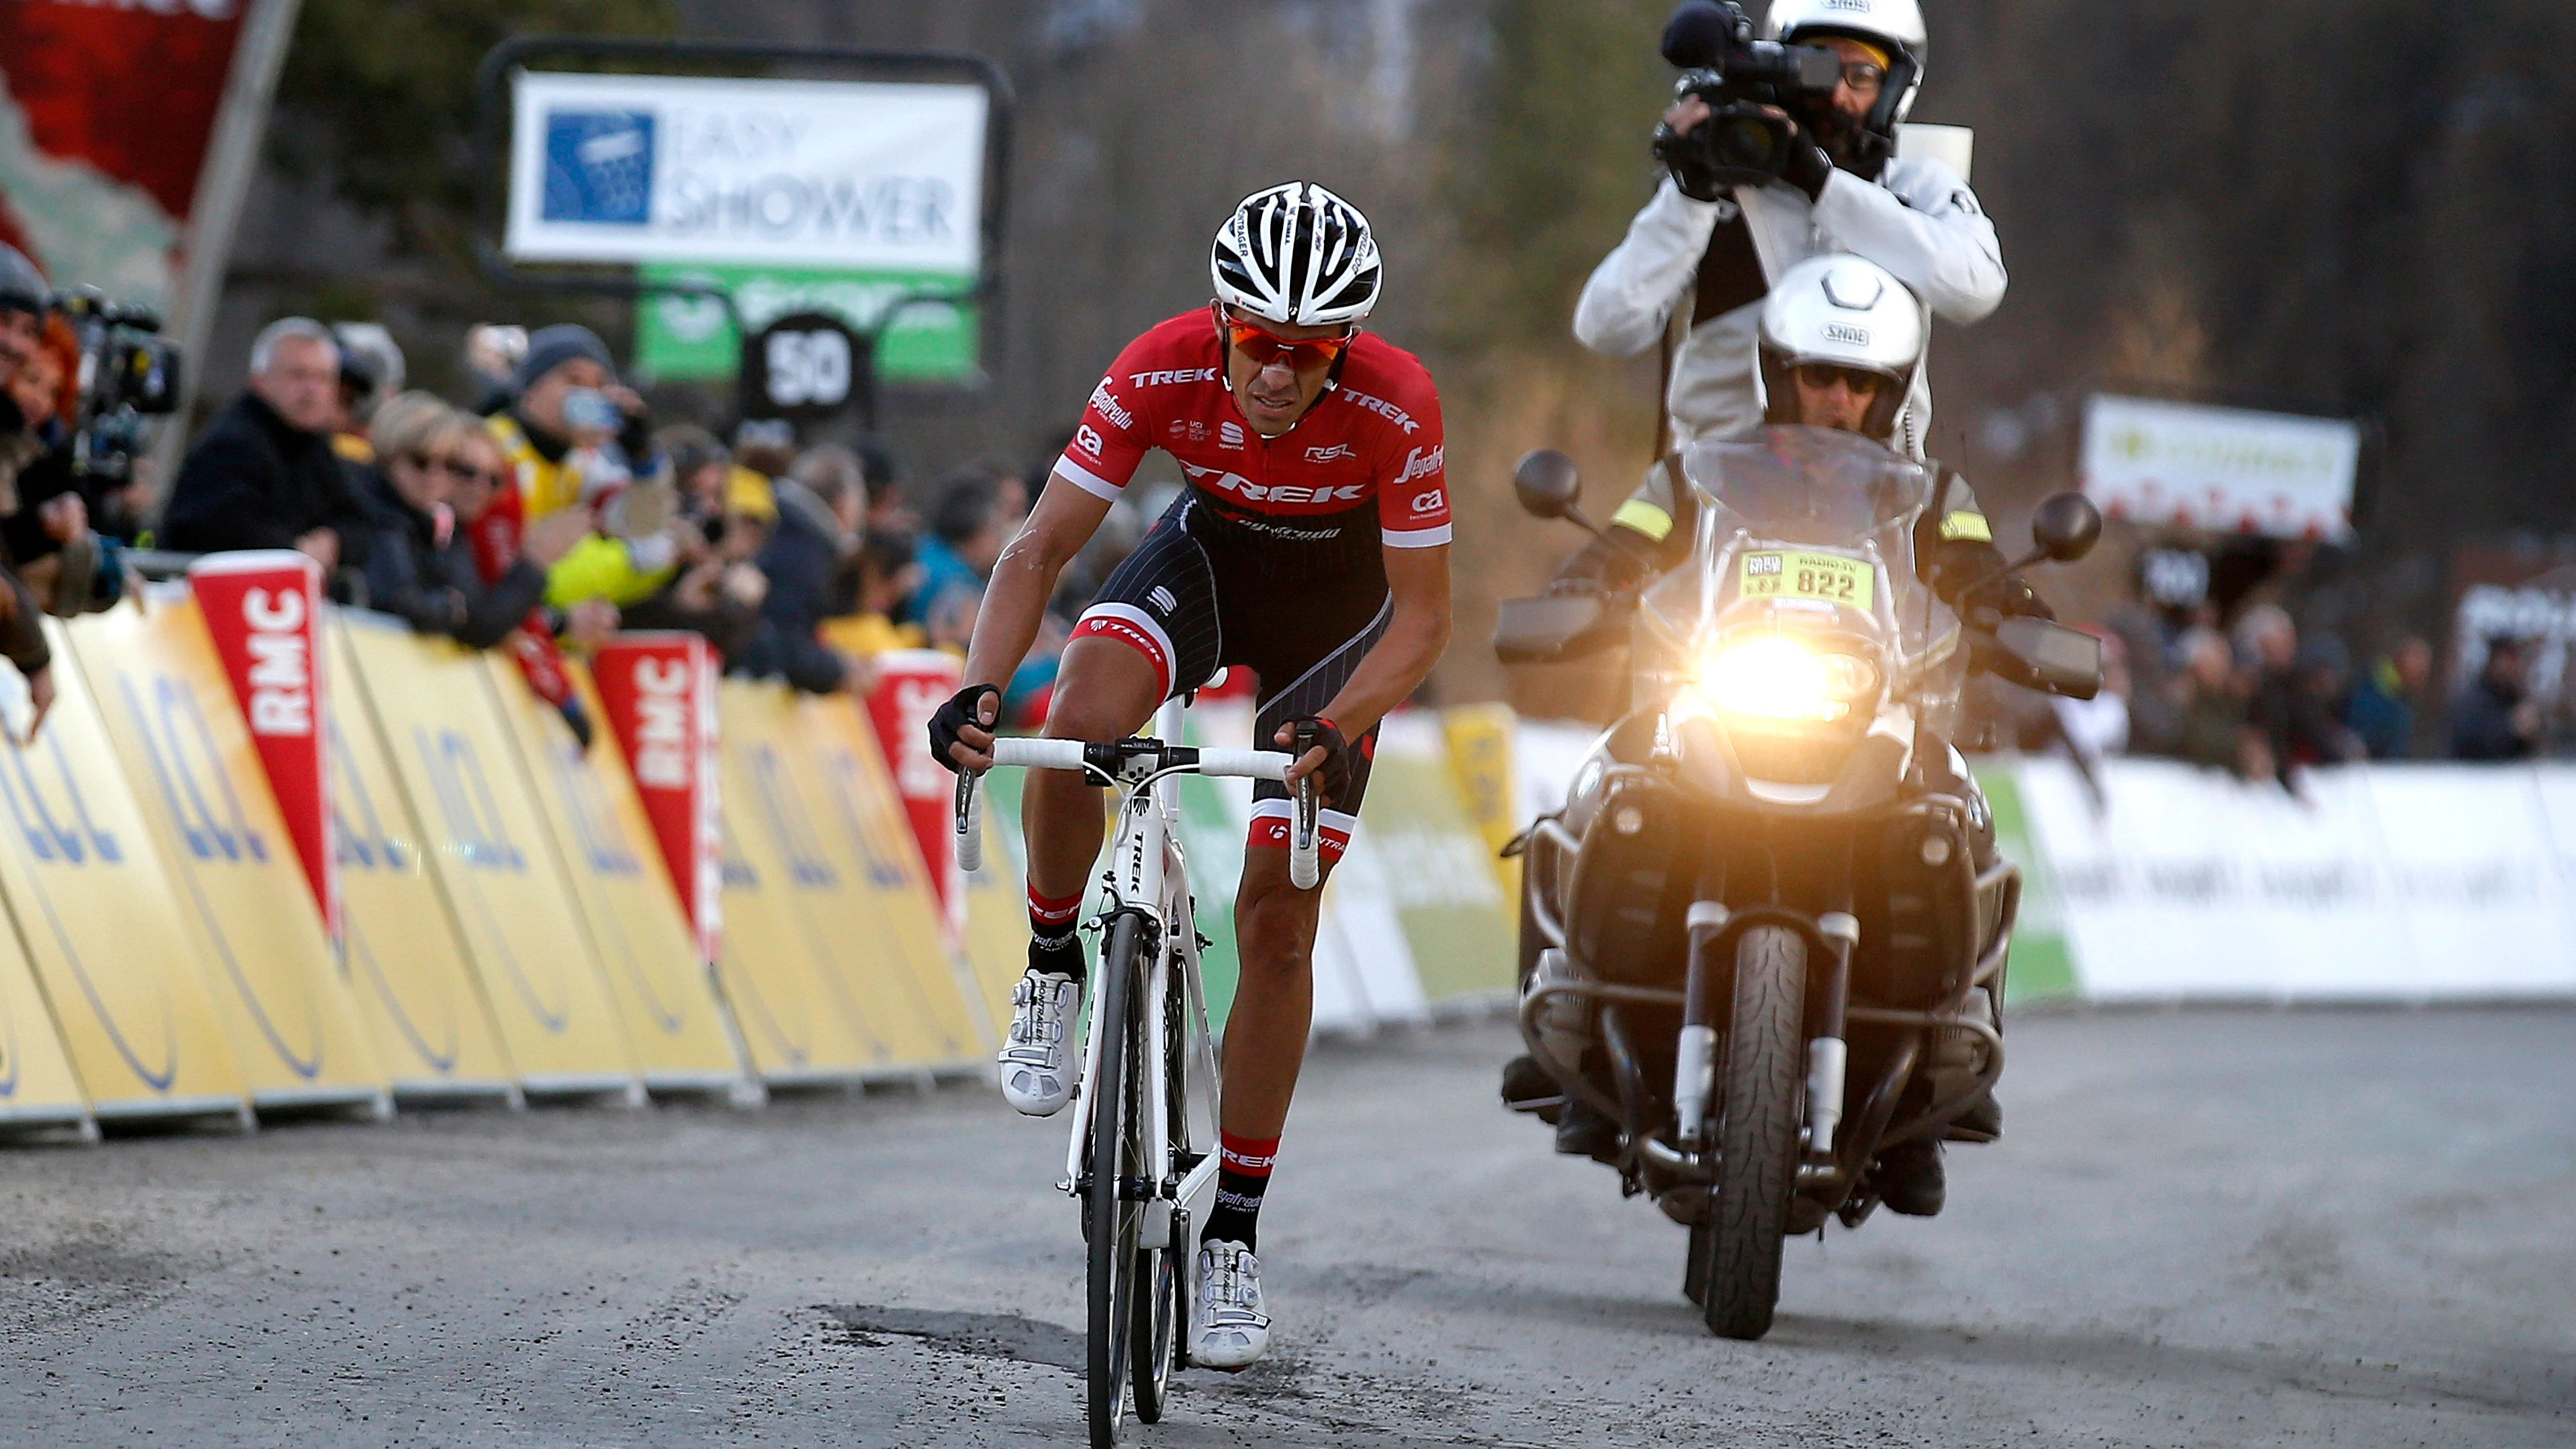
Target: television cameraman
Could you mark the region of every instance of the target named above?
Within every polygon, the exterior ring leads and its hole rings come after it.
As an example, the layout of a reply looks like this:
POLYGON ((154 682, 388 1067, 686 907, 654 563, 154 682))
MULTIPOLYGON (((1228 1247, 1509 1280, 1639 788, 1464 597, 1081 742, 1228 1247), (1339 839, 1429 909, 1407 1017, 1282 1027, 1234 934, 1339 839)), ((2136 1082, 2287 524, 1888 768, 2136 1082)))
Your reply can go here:
MULTIPOLYGON (((2008 285, 1995 230, 1963 178, 1944 161, 1895 156, 1895 139, 1922 81, 1929 46, 1918 0, 1773 0, 1760 42, 1736 6, 1690 0, 1677 10, 1664 36, 1664 56, 1685 69, 1682 97, 1666 112, 1654 148, 1669 172, 1620 245, 1593 272, 1578 303, 1573 329, 1584 346, 1609 356, 1633 356, 1657 345, 1676 307, 1689 306, 1690 329, 1671 361, 1667 402, 1676 447, 1703 436, 1738 434, 1760 426, 1763 412, 1754 374, 1757 328, 1772 279, 1809 256, 1848 251, 1886 268, 1944 320, 1973 324, 1997 308, 2008 285)), ((1898 451, 1923 457, 1931 406, 1926 372, 1917 371, 1898 429, 1898 451)))

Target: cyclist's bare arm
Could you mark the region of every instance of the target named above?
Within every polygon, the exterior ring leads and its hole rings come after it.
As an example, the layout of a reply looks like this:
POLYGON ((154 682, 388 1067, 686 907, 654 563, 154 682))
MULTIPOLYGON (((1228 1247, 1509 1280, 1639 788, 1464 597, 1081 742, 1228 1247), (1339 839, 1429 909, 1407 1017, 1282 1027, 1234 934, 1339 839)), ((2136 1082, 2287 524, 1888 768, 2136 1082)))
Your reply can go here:
MULTIPOLYGON (((1414 693, 1442 655, 1451 633, 1449 546, 1383 549, 1384 567, 1394 608, 1387 631, 1324 711, 1348 740, 1356 740, 1414 693)), ((1289 775, 1293 781, 1324 763, 1322 749, 1310 750, 1289 775)))
MULTIPOLYGON (((1110 502, 1060 478, 1051 476, 1025 525, 999 555, 976 621, 964 674, 967 683, 1004 684, 1017 669, 1034 642, 1061 571, 1089 541, 1109 510, 1110 502)), ((990 769, 991 732, 970 725, 960 731, 960 742, 951 752, 971 770, 990 769)))

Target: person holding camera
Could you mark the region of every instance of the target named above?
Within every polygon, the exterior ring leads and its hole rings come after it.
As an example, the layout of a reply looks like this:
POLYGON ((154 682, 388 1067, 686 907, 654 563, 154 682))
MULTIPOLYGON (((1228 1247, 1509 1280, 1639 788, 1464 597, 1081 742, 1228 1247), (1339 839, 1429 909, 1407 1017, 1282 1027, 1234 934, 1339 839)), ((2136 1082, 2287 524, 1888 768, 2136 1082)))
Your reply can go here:
MULTIPOLYGON (((1690 0, 1678 9, 1664 36, 1664 56, 1685 69, 1682 97, 1664 115, 1654 150, 1670 172, 1621 243, 1591 275, 1578 304, 1573 330, 1584 346, 1609 356, 1633 356, 1657 344, 1677 307, 1689 307, 1690 329, 1671 360, 1667 405, 1675 444, 1747 432, 1764 422, 1756 374, 1756 333, 1772 280, 1808 257, 1854 253, 1890 271, 1940 319, 1973 324, 1998 307, 2008 284, 1995 230, 1961 175, 1942 160, 1896 156, 1895 137, 1923 80, 1928 44, 1918 0, 1774 0, 1759 39, 1737 5, 1690 0)), ((1917 368, 1895 430, 1897 450, 1922 458, 1932 409, 1925 372, 1917 368)))

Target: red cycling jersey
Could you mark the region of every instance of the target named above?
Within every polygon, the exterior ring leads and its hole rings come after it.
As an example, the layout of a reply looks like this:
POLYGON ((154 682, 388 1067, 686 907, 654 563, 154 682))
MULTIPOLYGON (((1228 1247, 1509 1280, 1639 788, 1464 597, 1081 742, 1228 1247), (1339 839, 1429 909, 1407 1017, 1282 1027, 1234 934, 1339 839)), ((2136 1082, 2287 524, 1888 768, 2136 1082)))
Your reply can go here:
POLYGON ((1246 423, 1223 379, 1224 350, 1210 312, 1202 307, 1157 325, 1127 346, 1093 393, 1079 430, 1054 472, 1100 498, 1116 499, 1148 450, 1159 446, 1178 459, 1196 490, 1219 514, 1264 536, 1324 540, 1342 535, 1349 515, 1374 499, 1382 543, 1395 548, 1435 547, 1451 542, 1451 516, 1445 489, 1442 428, 1436 388, 1418 359, 1372 334, 1362 333, 1349 350, 1339 379, 1285 435, 1265 440, 1246 423))

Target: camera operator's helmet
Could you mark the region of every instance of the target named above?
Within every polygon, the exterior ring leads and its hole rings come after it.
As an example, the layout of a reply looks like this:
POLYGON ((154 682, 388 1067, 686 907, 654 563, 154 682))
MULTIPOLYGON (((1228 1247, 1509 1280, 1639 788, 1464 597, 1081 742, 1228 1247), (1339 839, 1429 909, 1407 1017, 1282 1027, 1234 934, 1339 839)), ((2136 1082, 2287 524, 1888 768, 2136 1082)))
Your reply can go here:
POLYGON ((1307 182, 1291 182, 1247 196, 1216 236, 1210 266, 1218 299, 1254 316, 1282 325, 1319 326, 1356 322, 1368 316, 1378 301, 1383 267, 1368 221, 1357 209, 1327 189, 1307 182))
POLYGON ((0 309, 32 313, 40 317, 51 308, 51 290, 43 274, 33 261, 15 247, 0 242, 0 309))
POLYGON ((1865 432, 1878 441, 1890 442, 1924 356, 1929 325, 1922 304, 1895 276, 1873 263, 1849 254, 1813 257, 1789 269, 1772 287, 1759 323, 1757 375, 1768 423, 1792 423, 1795 394, 1789 375, 1795 367, 1820 365, 1864 371, 1886 378, 1865 419, 1865 432))
POLYGON ((1764 36, 1789 44, 1837 35, 1853 38, 1891 52, 1887 79, 1878 102, 1863 123, 1868 132, 1892 144, 1896 127, 1906 120, 1920 88, 1928 60, 1928 33, 1918 0, 1773 0, 1765 21, 1764 36))

